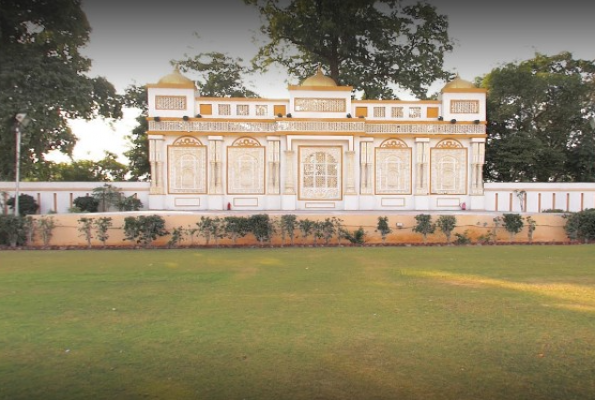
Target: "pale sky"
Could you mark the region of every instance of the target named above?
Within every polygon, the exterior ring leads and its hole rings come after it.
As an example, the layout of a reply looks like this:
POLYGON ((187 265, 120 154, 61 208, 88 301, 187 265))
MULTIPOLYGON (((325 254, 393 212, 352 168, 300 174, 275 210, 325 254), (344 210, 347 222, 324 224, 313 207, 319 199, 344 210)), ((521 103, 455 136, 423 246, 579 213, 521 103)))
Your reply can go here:
MULTIPOLYGON (((258 46, 254 41, 259 34, 260 19, 256 8, 245 5, 242 0, 215 0, 209 3, 195 0, 144 0, 82 0, 83 8, 93 29, 89 44, 82 52, 93 60, 90 76, 105 76, 121 93, 130 84, 154 83, 171 71, 170 60, 202 52, 217 51, 248 60, 256 53, 258 46)), ((569 50, 575 58, 595 59, 595 47, 592 43, 595 36, 595 4, 581 0, 527 2, 506 0, 488 2, 479 0, 429 0, 438 10, 449 17, 449 34, 455 41, 455 49, 445 56, 445 68, 459 73, 462 78, 472 80, 503 64, 532 58, 536 52, 552 55, 569 50)), ((110 123, 101 120, 88 122, 74 121, 72 127, 79 140, 74 153, 76 159, 100 159, 105 149, 120 154, 127 149, 128 142, 125 137, 135 125, 136 112, 128 110, 123 120, 110 123)), ((287 98, 287 77, 280 69, 251 80, 253 89, 263 97, 274 98, 287 98)), ((431 93, 438 91, 445 82, 437 82, 430 88, 431 93)))

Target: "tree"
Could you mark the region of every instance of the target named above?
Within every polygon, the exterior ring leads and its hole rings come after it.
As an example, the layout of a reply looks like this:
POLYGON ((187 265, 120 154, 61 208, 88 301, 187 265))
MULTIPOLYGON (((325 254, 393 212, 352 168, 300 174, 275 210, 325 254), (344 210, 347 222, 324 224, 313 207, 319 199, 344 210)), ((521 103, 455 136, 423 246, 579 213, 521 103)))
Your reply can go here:
POLYGON ((96 238, 101 241, 104 248, 106 247, 106 244, 109 237, 109 232, 108 232, 112 225, 112 217, 102 217, 94 220, 94 225, 96 229, 96 238))
POLYGON ((126 217, 124 220, 124 230, 125 240, 135 241, 136 243, 141 244, 146 248, 148 248, 158 236, 165 236, 169 234, 165 227, 165 220, 159 215, 143 215, 136 217, 126 217))
MULTIPOLYGON (((39 210, 39 206, 36 200, 32 196, 25 194, 19 194, 19 215, 24 216, 34 214, 39 210)), ((12 197, 7 200, 6 204, 10 207, 11 211, 15 209, 15 199, 16 198, 12 197)))
POLYGON ((265 22, 261 30, 268 38, 268 43, 264 44, 253 61, 256 67, 264 69, 274 63, 280 64, 292 75, 303 79, 312 74, 313 65, 319 62, 330 70, 330 77, 340 84, 353 86, 356 91, 362 91, 364 99, 383 98, 397 98, 391 85, 410 90, 419 97, 425 98, 429 86, 437 79, 448 79, 450 74, 442 70, 444 53, 451 51, 453 47, 447 32, 448 26, 447 17, 438 13, 434 6, 421 2, 405 6, 395 0, 292 0, 281 5, 277 0, 243 0, 248 4, 257 6, 265 22))
POLYGON ((87 76, 92 62, 78 51, 88 43, 91 28, 78 0, 2 0, 0 7, 0 180, 12 180, 15 176, 15 114, 25 111, 31 122, 22 132, 21 173, 23 178, 29 177, 32 165, 43 162, 47 153, 54 150, 70 155, 77 140, 68 125, 68 119, 84 118, 89 119, 97 117, 121 118, 121 103, 113 85, 102 77, 92 78, 87 76))
POLYGON ((595 105, 593 101, 595 94, 595 61, 574 60, 571 53, 565 52, 552 56, 548 56, 537 53, 534 58, 516 64, 511 63, 493 70, 483 78, 481 85, 487 89, 488 137, 486 153, 486 177, 493 181, 595 181, 595 126, 592 122, 595 114, 595 105))
POLYGON ((451 236, 453 231, 456 226, 456 217, 453 215, 442 215, 437 219, 436 225, 442 232, 446 236, 447 243, 451 243, 451 236))
POLYGON ((187 57, 183 59, 175 61, 183 72, 190 72, 197 73, 198 77, 197 81, 199 86, 201 95, 207 97, 259 97, 256 93, 246 88, 244 81, 244 76, 250 72, 248 68, 244 66, 242 58, 233 58, 219 52, 208 52, 206 53, 201 53, 193 57, 187 57))
POLYGON ((99 201, 93 197, 89 196, 79 196, 73 200, 74 206, 81 212, 88 212, 90 213, 97 212, 99 207, 99 201))
POLYGON ((105 212, 109 210, 111 206, 117 207, 121 198, 122 194, 119 189, 109 184, 104 184, 103 186, 97 187, 92 190, 92 196, 98 201, 100 206, 101 212, 105 212))
POLYGON ((98 182, 121 181, 125 180, 128 172, 128 167, 117 160, 117 155, 105 150, 103 159, 97 161, 89 160, 77 160, 71 159, 70 162, 62 163, 44 162, 43 166, 35 169, 35 176, 37 180, 50 181, 79 182, 98 182))
POLYGON ((268 214, 255 214, 249 217, 250 231, 259 242, 262 248, 265 240, 270 240, 272 235, 271 228, 272 224, 268 214))
POLYGON ((290 240, 290 244, 293 248, 294 245, 295 231, 297 227, 297 216, 292 214, 281 215, 280 224, 281 232, 283 236, 283 240, 282 243, 284 243, 285 236, 288 236, 290 240))
POLYGON ((314 225, 314 221, 311 220, 306 218, 307 219, 300 219, 298 222, 298 227, 300 231, 302 243, 302 245, 306 245, 308 237, 313 233, 314 225))
POLYGON ((386 239, 388 235, 392 232, 392 230, 389 226, 388 221, 388 217, 384 216, 386 217, 378 217, 377 227, 376 231, 380 233, 381 235, 382 243, 386 245, 386 239))
POLYGON ((427 238, 428 234, 434 233, 436 226, 432 221, 431 215, 427 214, 420 214, 415 216, 416 224, 413 228, 413 231, 422 234, 424 244, 427 243, 427 238))
POLYGON ((129 179, 135 181, 146 181, 150 179, 150 167, 147 131, 148 133, 148 109, 147 90, 145 86, 131 85, 125 89, 124 102, 126 107, 138 109, 140 114, 136 119, 137 125, 127 138, 130 140, 131 148, 123 154, 129 159, 129 171, 130 175, 129 179))
POLYGON ((245 236, 249 232, 250 228, 249 221, 246 217, 238 216, 227 216, 223 218, 223 229, 227 237, 231 239, 234 246, 237 244, 237 239, 245 236))
POLYGON ((510 235, 510 241, 513 241, 515 235, 519 233, 524 227, 524 222, 523 217, 519 214, 505 213, 502 217, 502 223, 505 229, 510 235))
POLYGON ((78 230, 80 233, 79 237, 80 236, 84 237, 87 243, 87 247, 91 249, 91 241, 93 238, 92 232, 93 233, 92 227, 93 229, 94 219, 92 218, 82 217, 77 221, 79 224, 78 230))

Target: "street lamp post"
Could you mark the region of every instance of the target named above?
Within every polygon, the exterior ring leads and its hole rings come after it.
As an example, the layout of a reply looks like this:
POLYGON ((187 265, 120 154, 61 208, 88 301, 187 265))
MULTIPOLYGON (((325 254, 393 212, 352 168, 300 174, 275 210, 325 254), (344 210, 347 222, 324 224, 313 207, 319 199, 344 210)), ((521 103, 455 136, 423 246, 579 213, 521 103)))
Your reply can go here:
POLYGON ((20 168, 21 146, 21 127, 24 123, 26 117, 26 113, 18 113, 15 117, 16 125, 15 123, 16 146, 15 172, 15 196, 14 215, 19 217, 19 195, 20 173, 20 168))

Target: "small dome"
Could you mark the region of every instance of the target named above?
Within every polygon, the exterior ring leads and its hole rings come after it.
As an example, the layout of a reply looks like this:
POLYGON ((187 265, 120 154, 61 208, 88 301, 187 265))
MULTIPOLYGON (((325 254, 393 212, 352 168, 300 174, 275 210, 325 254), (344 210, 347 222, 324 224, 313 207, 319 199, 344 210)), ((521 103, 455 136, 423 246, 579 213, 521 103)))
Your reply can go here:
POLYGON ((190 87, 194 88, 195 86, 193 81, 186 77, 182 75, 177 64, 173 72, 161 78, 157 83, 162 86, 172 85, 176 87, 184 86, 185 87, 190 87))
POLYGON ((446 84, 443 88, 443 90, 448 89, 476 89, 476 86, 471 82, 460 78, 460 77, 457 73, 457 76, 451 81, 446 84))
POLYGON ((301 86, 305 86, 306 87, 310 86, 325 87, 337 87, 337 83, 333 79, 329 77, 324 75, 322 71, 321 65, 319 64, 317 73, 314 75, 304 80, 301 86))

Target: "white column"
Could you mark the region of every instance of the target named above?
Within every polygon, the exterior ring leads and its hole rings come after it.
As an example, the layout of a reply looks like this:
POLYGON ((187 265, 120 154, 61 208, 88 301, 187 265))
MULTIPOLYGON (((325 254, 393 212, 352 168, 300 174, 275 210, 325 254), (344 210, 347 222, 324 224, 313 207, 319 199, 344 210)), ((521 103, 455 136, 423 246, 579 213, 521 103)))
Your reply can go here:
POLYGON ((210 175, 209 194, 223 194, 222 180, 223 176, 222 165, 223 155, 221 154, 223 146, 223 138, 219 136, 208 136, 209 144, 210 175))
POLYGON ((160 195, 165 194, 164 181, 164 163, 163 148, 164 136, 160 135, 149 135, 149 158, 151 173, 151 179, 150 194, 155 195, 160 195))
POLYGON ((295 183, 294 168, 294 159, 295 151, 291 150, 284 151, 285 159, 285 177, 284 194, 289 195, 295 195, 295 186, 294 181, 295 183))
POLYGON ((360 183, 361 190, 361 194, 373 194, 374 183, 373 180, 373 159, 374 155, 373 142, 371 141, 365 141, 360 144, 360 151, 361 185, 360 183))
POLYGON ((415 164, 416 172, 415 195, 427 195, 429 192, 429 144, 429 138, 418 138, 416 141, 416 160, 415 164))
POLYGON ((356 195, 355 184, 355 151, 345 151, 346 159, 346 165, 347 173, 346 182, 346 186, 345 195, 356 195))
POLYGON ((280 194, 280 141, 278 137, 267 137, 268 143, 268 194, 280 194))
POLYGON ((483 174, 483 168, 485 161, 485 139, 472 139, 472 164, 471 195, 484 195, 483 174))

